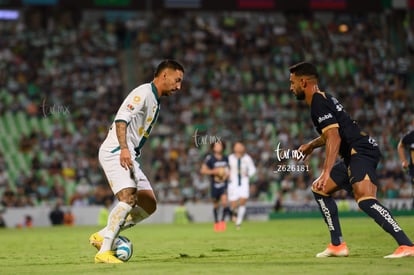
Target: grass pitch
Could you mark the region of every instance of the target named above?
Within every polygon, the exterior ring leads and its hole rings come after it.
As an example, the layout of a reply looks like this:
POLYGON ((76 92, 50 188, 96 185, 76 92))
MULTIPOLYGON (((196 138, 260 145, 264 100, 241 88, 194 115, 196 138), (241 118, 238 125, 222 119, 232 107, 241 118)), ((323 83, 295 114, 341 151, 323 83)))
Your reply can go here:
MULTIPOLYGON (((322 219, 277 220, 266 222, 245 222, 241 230, 237 232, 230 223, 226 232, 214 233, 212 224, 166 225, 155 225, 145 224, 137 226, 121 233, 131 239, 134 245, 134 254, 128 263, 116 265, 94 264, 93 260, 96 250, 88 244, 88 236, 99 229, 96 227, 65 227, 8 229, 0 230, 0 274, 161 274, 317 274, 414 274, 414 257, 399 259, 383 259, 383 256, 393 252, 397 246, 393 239, 380 228, 369 218, 343 218, 342 223, 344 236, 350 250, 350 256, 346 258, 315 258, 316 253, 324 250, 329 241, 329 235, 322 219)), ((414 217, 396 217, 408 235, 414 240, 414 217)))

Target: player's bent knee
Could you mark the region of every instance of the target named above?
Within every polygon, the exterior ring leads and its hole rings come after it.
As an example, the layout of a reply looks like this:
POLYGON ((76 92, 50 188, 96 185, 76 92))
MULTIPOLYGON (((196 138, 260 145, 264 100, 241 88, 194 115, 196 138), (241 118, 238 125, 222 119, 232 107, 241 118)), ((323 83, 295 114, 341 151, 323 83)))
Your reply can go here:
POLYGON ((123 189, 116 194, 118 200, 126 203, 133 207, 135 206, 137 202, 136 189, 132 188, 127 188, 123 189))
POLYGON ((138 205, 147 212, 148 215, 150 215, 156 211, 157 207, 157 201, 153 192, 151 191, 145 190, 143 190, 138 192, 137 197, 138 205))
POLYGON ((154 213, 156 211, 157 207, 157 202, 154 197, 154 199, 150 199, 146 205, 146 209, 145 207, 146 212, 150 215, 154 213))
POLYGON ((319 190, 315 189, 315 188, 312 184, 311 191, 313 192, 314 196, 315 194, 326 197, 329 197, 330 195, 323 192, 319 190))
POLYGON ((377 187, 375 184, 368 180, 364 180, 353 184, 353 190, 355 201, 359 202, 365 199, 372 199, 370 198, 376 199, 377 187))

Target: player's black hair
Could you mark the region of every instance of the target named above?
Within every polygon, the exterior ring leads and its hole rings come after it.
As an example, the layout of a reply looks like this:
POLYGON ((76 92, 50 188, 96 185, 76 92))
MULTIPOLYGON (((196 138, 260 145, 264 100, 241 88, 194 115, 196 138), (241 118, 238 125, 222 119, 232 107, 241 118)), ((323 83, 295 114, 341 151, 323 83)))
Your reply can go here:
POLYGON ((225 142, 220 140, 221 141, 211 143, 210 145, 210 149, 212 150, 214 149, 214 145, 217 143, 221 143, 222 145, 223 150, 224 152, 226 148, 226 144, 225 142))
POLYGON ((289 69, 290 73, 294 74, 297 76, 311 76, 316 78, 317 80, 319 77, 316 66, 308 62, 301 62, 299 63, 298 63, 289 67, 289 69))
POLYGON ((184 67, 178 62, 174 60, 170 59, 165 59, 167 60, 163 60, 157 67, 154 73, 155 78, 156 77, 159 76, 161 72, 165 69, 169 68, 170 69, 182 71, 184 74, 184 67))

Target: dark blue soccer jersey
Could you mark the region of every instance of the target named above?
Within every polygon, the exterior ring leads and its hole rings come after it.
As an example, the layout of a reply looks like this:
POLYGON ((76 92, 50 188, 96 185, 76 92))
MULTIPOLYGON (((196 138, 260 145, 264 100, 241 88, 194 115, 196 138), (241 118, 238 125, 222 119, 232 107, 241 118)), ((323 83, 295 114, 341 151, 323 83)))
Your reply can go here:
MULTIPOLYGON (((210 154, 208 155, 207 155, 204 161, 204 162, 210 170, 211 169, 222 167, 228 167, 229 165, 228 157, 224 155, 223 155, 221 159, 217 159, 214 155, 215 154, 210 154)), ((217 176, 211 175, 211 182, 212 186, 217 188, 227 184, 227 180, 223 181, 220 181, 217 176)))
POLYGON ((318 92, 313 95, 310 109, 311 113, 311 117, 318 133, 321 134, 330 128, 337 127, 341 138, 339 153, 347 162, 352 154, 357 153, 370 153, 366 151, 378 150, 378 146, 374 139, 373 139, 367 134, 363 132, 355 121, 351 119, 337 99, 328 93, 318 92))
POLYGON ((402 139, 401 141, 404 146, 409 149, 410 160, 409 165, 410 175, 413 176, 414 176, 414 130, 405 135, 402 139))

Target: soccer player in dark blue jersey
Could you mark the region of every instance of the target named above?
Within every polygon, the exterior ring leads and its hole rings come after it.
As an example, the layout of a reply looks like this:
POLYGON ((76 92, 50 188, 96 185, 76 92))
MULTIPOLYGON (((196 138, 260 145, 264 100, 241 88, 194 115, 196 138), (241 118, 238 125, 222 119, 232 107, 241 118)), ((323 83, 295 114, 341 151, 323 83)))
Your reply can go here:
POLYGON ((337 206, 331 195, 341 189, 352 191, 355 199, 361 209, 396 240, 399 246, 394 253, 384 257, 387 258, 398 258, 410 256, 414 256, 414 247, 412 242, 404 232, 392 215, 390 211, 377 200, 376 196, 378 183, 376 170, 381 154, 376 141, 366 133, 362 131, 356 122, 345 112, 344 108, 336 98, 331 95, 320 90, 318 86, 318 73, 316 68, 312 63, 302 62, 290 67, 290 90, 298 100, 304 100, 310 108, 311 118, 320 136, 306 144, 300 146, 299 150, 307 157, 316 148, 325 146, 326 155, 321 174, 312 184, 312 191, 331 234, 331 242, 326 250, 316 255, 317 257, 348 256, 349 252, 346 244, 343 240, 339 220, 337 206), (341 161, 337 162, 338 155, 342 157, 341 161))
MULTIPOLYGON (((401 160, 401 164, 404 169, 408 169, 408 172, 410 176, 411 184, 413 191, 414 189, 414 130, 411 130, 402 137, 397 147, 400 160, 401 160), (409 156, 409 161, 407 160, 405 152, 407 151, 409 156)), ((414 120, 411 125, 414 126, 414 120)), ((413 206, 412 206, 414 209, 414 199, 413 202, 413 206)))
POLYGON ((225 146, 224 142, 221 141, 211 144, 212 153, 207 155, 201 168, 200 173, 204 175, 209 175, 211 179, 211 185, 210 189, 211 193, 211 197, 213 201, 213 210, 215 223, 214 226, 214 230, 217 232, 226 230, 226 225, 225 220, 227 215, 231 216, 231 212, 228 206, 227 191, 229 172, 229 165, 228 156, 224 154, 225 146), (220 220, 219 215, 220 204, 222 207, 222 215, 220 220))

